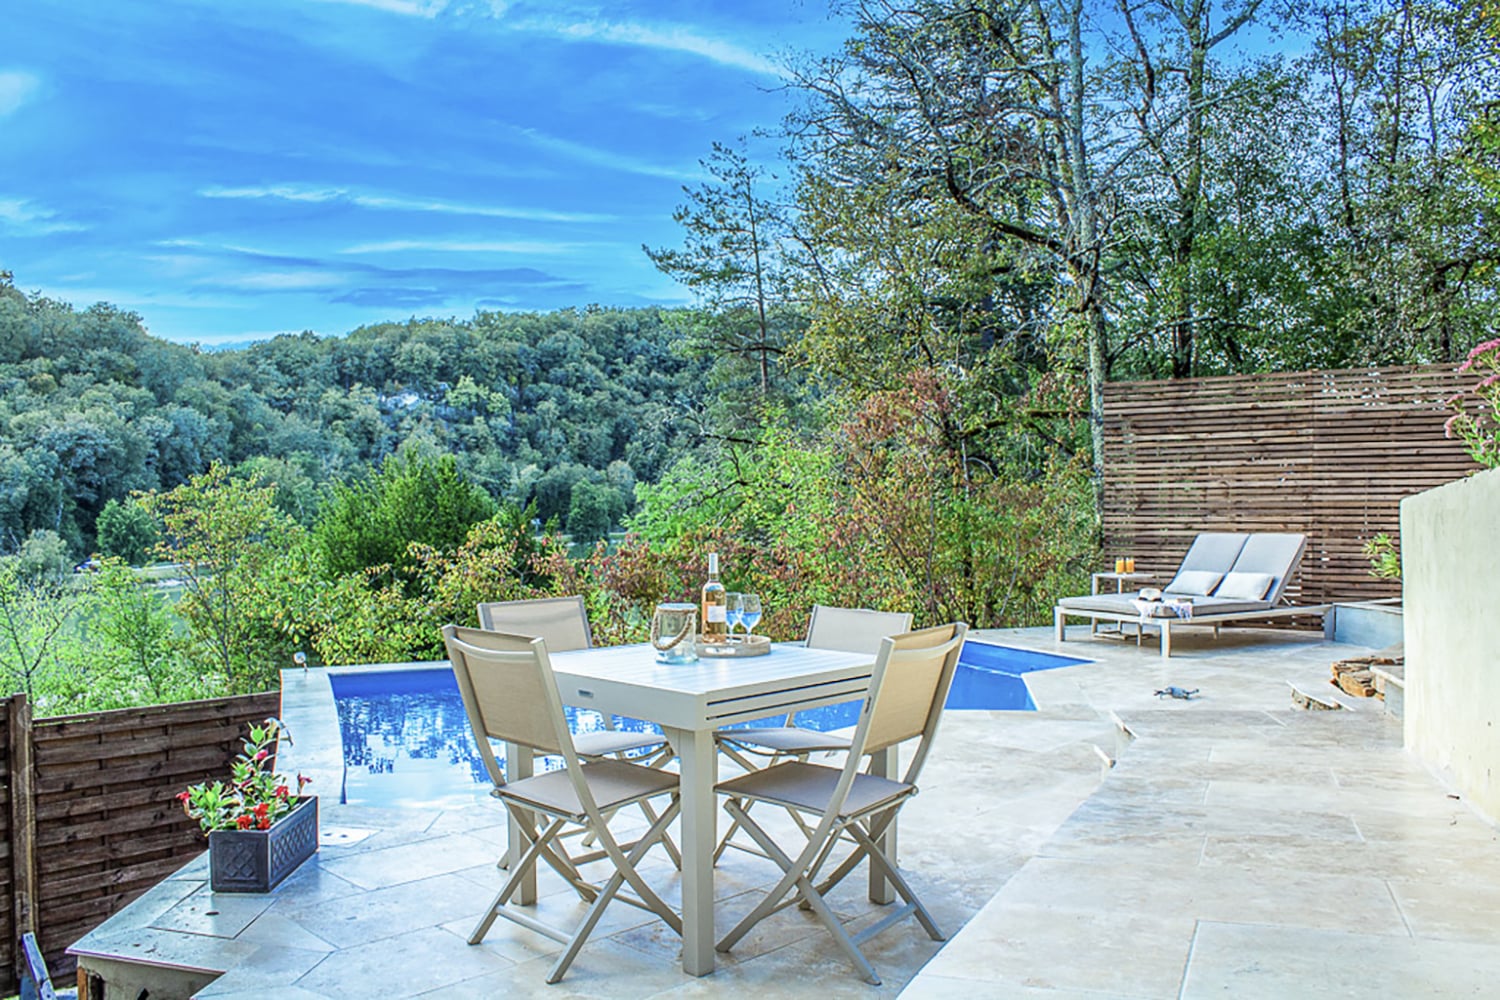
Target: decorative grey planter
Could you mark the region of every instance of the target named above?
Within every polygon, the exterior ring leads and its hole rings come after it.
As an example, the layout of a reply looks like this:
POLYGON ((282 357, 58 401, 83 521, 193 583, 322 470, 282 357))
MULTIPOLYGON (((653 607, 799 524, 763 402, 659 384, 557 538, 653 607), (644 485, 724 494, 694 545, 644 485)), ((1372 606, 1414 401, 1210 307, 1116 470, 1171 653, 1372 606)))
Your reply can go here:
POLYGON ((317 851, 318 842, 318 817, 317 796, 301 799, 292 812, 266 830, 214 830, 209 835, 210 886, 213 892, 268 892, 317 851))

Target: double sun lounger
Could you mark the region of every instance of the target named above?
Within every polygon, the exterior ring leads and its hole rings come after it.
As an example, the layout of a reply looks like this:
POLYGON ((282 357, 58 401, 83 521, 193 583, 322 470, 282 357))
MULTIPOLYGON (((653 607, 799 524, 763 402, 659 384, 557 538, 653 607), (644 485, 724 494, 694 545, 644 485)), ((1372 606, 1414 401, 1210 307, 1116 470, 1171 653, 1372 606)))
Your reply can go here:
POLYGON ((1162 658, 1171 657, 1171 629, 1186 626, 1212 626, 1217 637, 1219 625, 1229 622, 1304 615, 1322 615, 1326 631, 1332 621, 1327 605, 1295 606, 1283 603, 1288 580, 1296 572, 1305 550, 1306 537, 1298 533, 1203 533, 1196 537, 1172 581, 1162 589, 1162 603, 1187 602, 1192 606, 1188 617, 1166 617, 1151 613, 1160 609, 1144 604, 1136 594, 1102 594, 1061 599, 1053 609, 1057 642, 1065 641, 1065 619, 1070 617, 1137 625, 1137 638, 1146 627, 1160 630, 1162 658))

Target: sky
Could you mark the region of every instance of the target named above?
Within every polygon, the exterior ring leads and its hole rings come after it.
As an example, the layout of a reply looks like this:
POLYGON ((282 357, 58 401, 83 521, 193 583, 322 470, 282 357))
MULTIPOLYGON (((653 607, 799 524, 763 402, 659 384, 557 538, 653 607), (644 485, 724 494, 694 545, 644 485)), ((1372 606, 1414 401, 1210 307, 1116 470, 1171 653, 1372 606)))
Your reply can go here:
POLYGON ((588 3, 549 0, 12 0, 0 25, 0 270, 12 270, 17 287, 84 308, 100 300, 138 313, 152 334, 181 343, 236 344, 304 330, 338 336, 366 323, 421 317, 471 317, 475 311, 687 303, 687 292, 653 267, 641 249, 682 243, 671 212, 704 177, 700 163, 715 141, 733 144, 743 135, 757 160, 774 156, 776 144, 751 133, 776 126, 794 103, 779 74, 787 54, 834 52, 845 36, 822 0, 662 0, 588 3))

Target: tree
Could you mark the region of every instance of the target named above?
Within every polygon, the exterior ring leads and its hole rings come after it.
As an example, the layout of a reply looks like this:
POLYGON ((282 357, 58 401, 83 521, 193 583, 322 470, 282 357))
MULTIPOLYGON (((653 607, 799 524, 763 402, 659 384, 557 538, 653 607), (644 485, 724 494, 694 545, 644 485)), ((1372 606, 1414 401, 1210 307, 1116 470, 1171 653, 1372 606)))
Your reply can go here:
POLYGON ((67 640, 66 628, 86 590, 87 582, 75 583, 57 568, 40 565, 34 559, 29 566, 18 556, 0 558, 0 666, 6 691, 20 691, 35 703, 49 679, 48 675, 64 665, 60 652, 67 640))
POLYGON ((575 544, 588 544, 606 537, 610 529, 620 518, 624 512, 619 493, 605 483, 584 478, 573 485, 566 523, 566 528, 575 544))
POLYGON ((335 486, 313 533, 328 577, 359 574, 376 567, 387 567, 397 580, 413 566, 408 549, 413 542, 448 551, 462 544, 472 526, 493 516, 496 507, 488 494, 461 474, 452 455, 433 458, 415 456, 387 458, 378 472, 344 486, 335 486))
POLYGON ((771 394, 775 363, 799 325, 789 298, 789 276, 783 249, 790 232, 783 207, 765 199, 761 193, 767 175, 765 169, 751 165, 744 151, 715 143, 708 158, 699 162, 712 179, 703 185, 683 189, 689 200, 675 210, 673 218, 684 230, 685 245, 680 249, 642 247, 657 268, 693 290, 702 306, 693 331, 697 348, 713 357, 749 359, 756 367, 761 398, 771 394))
POLYGON ((157 526, 151 515, 141 504, 130 501, 123 503, 111 497, 105 504, 96 523, 99 551, 105 555, 118 557, 130 565, 143 565, 158 539, 157 526))
POLYGON ((94 700, 86 707, 100 708, 142 703, 161 703, 206 695, 195 673, 183 669, 178 657, 174 618, 162 593, 153 586, 138 580, 129 566, 117 559, 106 558, 97 576, 87 608, 87 635, 103 642, 97 644, 99 675, 109 674, 113 690, 94 700), (105 664, 112 662, 113 669, 105 670, 105 664))
POLYGON ((279 559, 296 544, 302 529, 275 506, 275 487, 234 478, 227 467, 217 462, 208 471, 165 493, 148 495, 141 501, 163 527, 156 554, 176 563, 186 590, 175 609, 191 628, 190 648, 203 665, 217 671, 232 692, 249 693, 274 684, 279 666, 287 660, 277 642, 279 634, 273 620, 275 610, 257 600, 257 588, 279 559))

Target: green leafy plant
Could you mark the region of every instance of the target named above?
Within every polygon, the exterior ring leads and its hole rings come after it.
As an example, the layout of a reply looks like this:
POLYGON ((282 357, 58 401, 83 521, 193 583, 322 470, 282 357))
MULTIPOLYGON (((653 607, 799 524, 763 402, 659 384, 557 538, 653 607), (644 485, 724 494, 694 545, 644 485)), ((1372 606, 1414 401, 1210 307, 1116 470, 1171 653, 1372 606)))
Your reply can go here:
POLYGON ((299 802, 302 790, 312 779, 298 774, 294 790, 288 780, 274 771, 274 748, 279 737, 287 735, 284 726, 276 718, 268 718, 262 725, 251 727, 242 752, 232 764, 230 781, 206 782, 190 786, 177 796, 188 816, 198 821, 204 833, 227 829, 269 829, 276 821, 290 813, 299 802))
POLYGON ((1387 533, 1380 533, 1369 540, 1363 547, 1363 553, 1371 562, 1370 576, 1382 579, 1400 579, 1402 574, 1400 554, 1395 541, 1387 533))

